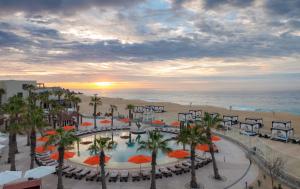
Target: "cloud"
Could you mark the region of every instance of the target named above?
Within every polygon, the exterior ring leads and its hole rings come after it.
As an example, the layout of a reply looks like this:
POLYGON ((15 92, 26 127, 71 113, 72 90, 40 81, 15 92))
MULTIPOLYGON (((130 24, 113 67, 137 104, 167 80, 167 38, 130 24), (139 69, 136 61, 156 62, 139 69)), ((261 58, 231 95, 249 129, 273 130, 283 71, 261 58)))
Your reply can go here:
POLYGON ((265 0, 265 4, 264 5, 266 9, 269 13, 280 16, 284 16, 295 17, 299 18, 300 14, 300 1, 298 0, 288 0, 284 1, 280 0, 265 0))

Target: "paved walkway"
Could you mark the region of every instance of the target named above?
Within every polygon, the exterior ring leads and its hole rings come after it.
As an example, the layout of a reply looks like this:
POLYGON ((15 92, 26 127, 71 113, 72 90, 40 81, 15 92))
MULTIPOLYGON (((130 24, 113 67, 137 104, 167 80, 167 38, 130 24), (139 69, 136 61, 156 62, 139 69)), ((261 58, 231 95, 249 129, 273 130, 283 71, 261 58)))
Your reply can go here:
MULTIPOLYGON (((216 155, 217 162, 221 175, 225 177, 226 181, 217 181, 211 178, 212 174, 212 163, 204 167, 197 170, 197 179, 204 185, 205 189, 221 189, 225 188, 241 178, 245 173, 249 166, 249 160, 245 157, 245 153, 236 145, 224 139, 216 143, 221 152, 216 155)), ((190 179, 190 173, 185 173, 187 174, 157 180, 157 189, 184 189, 190 179)), ((25 171, 29 168, 29 163, 30 159, 29 154, 29 147, 25 146, 26 142, 26 137, 19 136, 18 139, 19 149, 20 153, 16 155, 17 169, 25 171)), ((87 182, 84 180, 79 181, 72 179, 64 178, 63 181, 66 189, 95 189, 101 187, 101 183, 91 182, 87 182)), ((151 181, 131 182, 126 183, 108 183, 108 189, 148 189, 151 181)), ((258 168, 254 165, 252 165, 244 178, 230 188, 235 189, 241 189, 245 187, 245 182, 251 183, 254 182, 259 172, 258 168)), ((42 179, 43 189, 51 189, 56 188, 57 178, 55 175, 50 175, 42 179)), ((2 151, 3 156, 0 160, 0 171, 9 170, 9 165, 5 163, 7 156, 8 149, 6 146, 2 151)))

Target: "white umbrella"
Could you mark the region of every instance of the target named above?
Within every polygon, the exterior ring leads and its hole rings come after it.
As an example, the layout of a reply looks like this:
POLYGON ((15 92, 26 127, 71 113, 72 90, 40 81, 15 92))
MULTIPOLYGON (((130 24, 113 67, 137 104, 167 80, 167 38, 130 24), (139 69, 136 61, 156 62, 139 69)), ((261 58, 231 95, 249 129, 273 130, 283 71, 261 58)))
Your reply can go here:
POLYGON ((24 177, 25 178, 33 178, 38 179, 36 178, 41 178, 50 174, 54 173, 56 171, 55 166, 42 166, 26 171, 24 177))
POLYGON ((0 185, 4 185, 5 184, 16 180, 21 178, 22 176, 22 171, 3 171, 5 172, 1 172, 0 175, 0 185))

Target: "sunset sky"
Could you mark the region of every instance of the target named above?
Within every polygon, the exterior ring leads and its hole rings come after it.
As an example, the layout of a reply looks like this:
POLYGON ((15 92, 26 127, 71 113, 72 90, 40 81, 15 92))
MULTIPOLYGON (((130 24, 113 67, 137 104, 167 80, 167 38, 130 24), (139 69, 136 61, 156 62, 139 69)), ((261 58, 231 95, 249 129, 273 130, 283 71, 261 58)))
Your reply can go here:
POLYGON ((28 79, 43 82, 50 86, 57 85, 74 89, 144 89, 187 90, 279 90, 300 89, 300 0, 84 0, 0 0, 0 79, 28 79))

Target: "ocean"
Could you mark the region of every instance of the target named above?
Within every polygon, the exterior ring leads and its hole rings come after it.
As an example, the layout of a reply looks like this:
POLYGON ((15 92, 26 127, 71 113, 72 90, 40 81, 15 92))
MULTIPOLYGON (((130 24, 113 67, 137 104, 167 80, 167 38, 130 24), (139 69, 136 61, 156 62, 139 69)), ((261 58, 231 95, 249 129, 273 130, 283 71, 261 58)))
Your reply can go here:
POLYGON ((259 91, 250 91, 218 92, 216 91, 212 92, 190 91, 173 91, 151 90, 94 90, 84 91, 80 91, 90 95, 97 93, 99 96, 108 97, 120 98, 129 99, 138 99, 147 101, 152 102, 162 101, 167 102, 172 102, 187 105, 191 104, 196 105, 208 105, 221 107, 228 108, 232 107, 233 110, 238 110, 272 112, 287 112, 295 114, 300 116, 300 91, 269 91, 265 92, 259 91))

